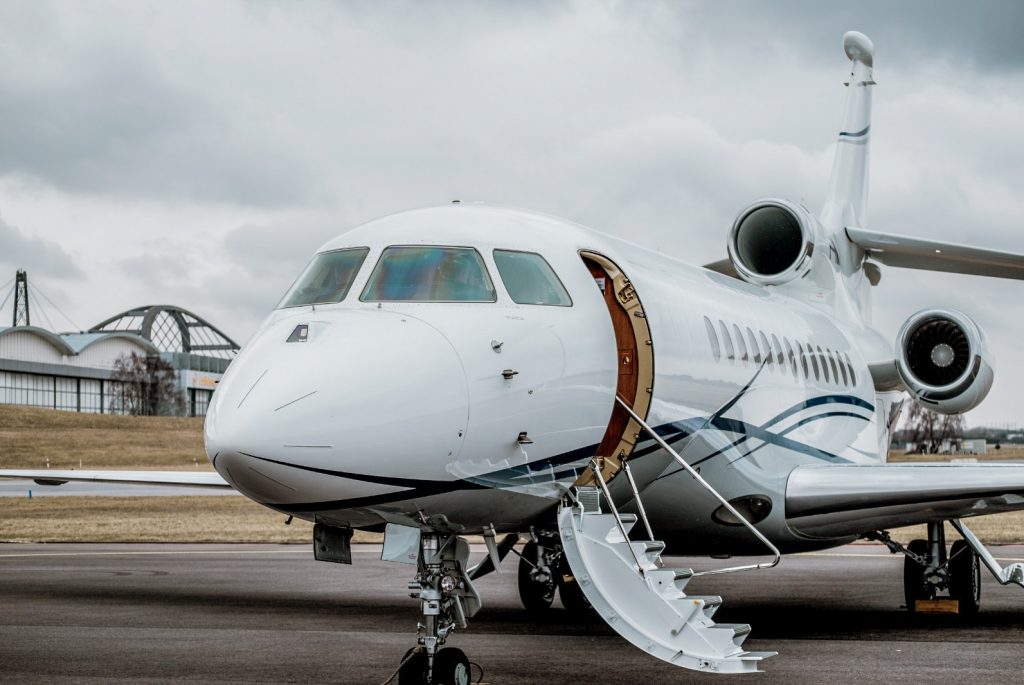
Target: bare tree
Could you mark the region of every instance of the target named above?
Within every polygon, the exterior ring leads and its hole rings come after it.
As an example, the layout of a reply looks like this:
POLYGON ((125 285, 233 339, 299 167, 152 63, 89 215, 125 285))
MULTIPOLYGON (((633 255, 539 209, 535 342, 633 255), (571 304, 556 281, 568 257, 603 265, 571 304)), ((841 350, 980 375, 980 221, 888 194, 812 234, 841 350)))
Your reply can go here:
POLYGON ((943 415, 929 409, 921 402, 912 398, 906 414, 904 431, 908 442, 914 443, 916 451, 934 453, 939 451, 944 441, 960 439, 964 434, 965 421, 962 415, 943 415))
POLYGON ((130 354, 122 354, 115 362, 112 379, 115 383, 115 392, 122 408, 130 415, 165 415, 180 414, 183 409, 183 401, 177 385, 177 376, 175 370, 169 363, 157 356, 138 355, 134 352, 130 354))

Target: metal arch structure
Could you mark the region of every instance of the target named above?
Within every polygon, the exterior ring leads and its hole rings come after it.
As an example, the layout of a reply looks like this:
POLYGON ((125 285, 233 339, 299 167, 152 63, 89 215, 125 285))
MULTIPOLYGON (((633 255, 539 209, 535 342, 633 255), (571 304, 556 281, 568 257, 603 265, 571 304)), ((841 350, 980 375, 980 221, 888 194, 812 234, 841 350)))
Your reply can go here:
POLYGON ((220 330, 194 313, 174 305, 148 305, 131 309, 104 320, 90 329, 90 333, 121 332, 134 333, 150 341, 162 352, 194 354, 228 360, 232 360, 238 353, 240 346, 220 330))

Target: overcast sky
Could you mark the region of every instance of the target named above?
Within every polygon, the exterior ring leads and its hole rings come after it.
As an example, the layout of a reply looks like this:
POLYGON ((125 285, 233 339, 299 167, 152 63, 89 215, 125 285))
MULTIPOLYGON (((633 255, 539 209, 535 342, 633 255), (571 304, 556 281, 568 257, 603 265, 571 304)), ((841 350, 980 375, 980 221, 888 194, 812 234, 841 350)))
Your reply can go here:
MULTIPOLYGON (((193 310, 244 343, 320 243, 380 214, 456 199, 492 201, 551 212, 700 264, 723 258, 727 231, 738 209, 760 196, 783 196, 821 208, 849 69, 840 42, 846 30, 865 31, 876 45, 869 228, 1024 252, 1024 135, 1024 2, 898 2, 706 2, 57 2, 8 0, 0 5, 0 285, 24 267, 35 285, 82 328, 136 305, 167 301, 193 310)), ((966 310, 988 332, 996 361, 996 381, 989 399, 968 417, 969 423, 1024 423, 1016 401, 1024 376, 1020 356, 1024 283, 888 269, 876 291, 876 326, 890 338, 907 315, 925 306, 946 305, 966 310)), ((44 304, 55 328, 67 331, 73 325, 44 304)))

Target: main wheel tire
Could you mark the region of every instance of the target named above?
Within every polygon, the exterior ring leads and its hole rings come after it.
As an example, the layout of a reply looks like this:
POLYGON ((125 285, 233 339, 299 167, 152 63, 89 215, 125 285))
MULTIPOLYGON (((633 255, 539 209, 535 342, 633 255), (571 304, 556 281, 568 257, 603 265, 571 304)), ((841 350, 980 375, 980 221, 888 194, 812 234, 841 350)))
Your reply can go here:
POLYGON ((950 597, 959 601, 959 610, 961 615, 970 616, 977 614, 980 607, 981 583, 980 561, 978 555, 965 540, 957 540, 952 545, 948 566, 950 597))
POLYGON ((398 681, 399 685, 426 685, 427 681, 427 670, 428 662, 426 653, 422 649, 414 648, 408 650, 403 657, 402 664, 398 674, 398 681))
POLYGON ((433 670, 433 684, 438 685, 470 685, 471 676, 469 660, 462 650, 455 648, 446 648, 439 651, 435 656, 433 670))
POLYGON ((549 609, 554 599, 556 587, 554 578, 549 578, 548 582, 537 582, 532 575, 533 567, 532 562, 537 559, 537 543, 530 542, 525 545, 519 562, 518 573, 518 587, 521 601, 526 609, 531 612, 542 612, 549 609))
POLYGON ((558 573, 556 578, 561 601, 565 609, 574 613, 584 612, 592 607, 575 578, 563 554, 558 573))
MULTIPOLYGON (((920 599, 932 599, 934 595, 934 589, 926 580, 925 576, 926 568, 909 557, 905 557, 903 578, 906 607, 909 612, 914 613, 916 609, 916 601, 920 599)), ((927 541, 922 539, 911 540, 907 547, 909 551, 918 555, 927 557, 929 546, 927 541)))

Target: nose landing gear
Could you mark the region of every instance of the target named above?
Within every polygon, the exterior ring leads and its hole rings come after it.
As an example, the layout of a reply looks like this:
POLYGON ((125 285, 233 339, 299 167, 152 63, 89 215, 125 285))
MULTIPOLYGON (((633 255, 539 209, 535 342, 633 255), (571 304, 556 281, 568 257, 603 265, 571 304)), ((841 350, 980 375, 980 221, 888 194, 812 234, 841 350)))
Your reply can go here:
POLYGON ((480 597, 466 572, 469 555, 469 544, 453 532, 432 531, 421 532, 417 574, 409 585, 412 597, 419 599, 422 619, 418 624, 418 646, 406 653, 398 673, 399 685, 470 685, 470 664, 465 654, 457 648, 442 648, 450 634, 457 629, 466 629, 470 618, 479 611, 481 604, 480 597))

